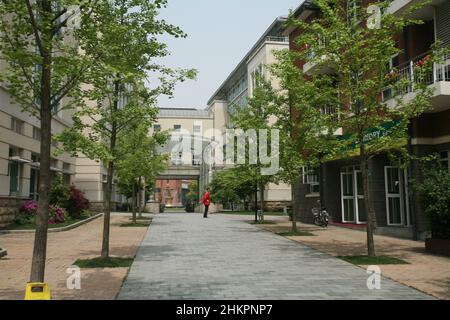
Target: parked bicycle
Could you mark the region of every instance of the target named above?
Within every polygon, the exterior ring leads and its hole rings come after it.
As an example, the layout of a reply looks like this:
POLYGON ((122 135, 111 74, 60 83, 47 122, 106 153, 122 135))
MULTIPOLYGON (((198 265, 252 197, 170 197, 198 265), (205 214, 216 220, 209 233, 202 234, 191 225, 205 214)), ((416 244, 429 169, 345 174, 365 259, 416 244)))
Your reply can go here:
POLYGON ((314 224, 323 227, 327 227, 328 225, 329 219, 329 215, 327 211, 326 212, 326 208, 321 206, 321 201, 319 200, 316 202, 318 203, 318 207, 313 208, 312 211, 314 219, 314 224))

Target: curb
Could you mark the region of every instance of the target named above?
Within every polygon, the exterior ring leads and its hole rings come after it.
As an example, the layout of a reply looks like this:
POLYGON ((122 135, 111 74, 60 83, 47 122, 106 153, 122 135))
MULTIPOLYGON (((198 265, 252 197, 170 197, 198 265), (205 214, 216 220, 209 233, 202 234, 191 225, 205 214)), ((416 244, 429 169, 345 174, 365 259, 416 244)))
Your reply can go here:
POLYGON ((0 258, 7 256, 7 251, 4 249, 0 249, 0 258))
MULTIPOLYGON (((104 214, 100 213, 81 221, 75 223, 64 227, 48 229, 48 233, 52 233, 68 231, 74 229, 78 227, 94 220, 98 218, 104 214)), ((3 234, 8 234, 35 233, 34 229, 30 230, 0 230, 0 235, 3 234)))

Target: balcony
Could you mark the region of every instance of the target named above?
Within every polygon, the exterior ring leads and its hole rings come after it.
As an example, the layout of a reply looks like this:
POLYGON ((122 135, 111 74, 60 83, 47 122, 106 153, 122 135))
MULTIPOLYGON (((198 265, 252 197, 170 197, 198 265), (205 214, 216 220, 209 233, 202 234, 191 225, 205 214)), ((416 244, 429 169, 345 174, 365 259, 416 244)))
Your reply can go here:
MULTIPOLYGON (((430 112, 438 112, 450 108, 449 97, 450 99, 450 55, 446 56, 442 64, 434 63, 432 71, 423 79, 419 80, 416 75, 414 67, 421 60, 429 53, 425 53, 413 59, 398 66, 395 70, 391 71, 395 76, 396 81, 404 81, 409 83, 400 89, 405 96, 406 101, 412 99, 415 95, 412 84, 421 82, 434 87, 434 92, 431 101, 433 108, 430 112)), ((391 86, 382 91, 382 101, 387 103, 388 107, 392 108, 396 108, 396 102, 394 98, 397 94, 391 86)))
POLYGON ((332 63, 330 60, 328 55, 323 55, 319 58, 316 58, 313 54, 311 57, 312 61, 309 61, 303 65, 303 72, 308 75, 325 74, 331 74, 334 72, 332 63))

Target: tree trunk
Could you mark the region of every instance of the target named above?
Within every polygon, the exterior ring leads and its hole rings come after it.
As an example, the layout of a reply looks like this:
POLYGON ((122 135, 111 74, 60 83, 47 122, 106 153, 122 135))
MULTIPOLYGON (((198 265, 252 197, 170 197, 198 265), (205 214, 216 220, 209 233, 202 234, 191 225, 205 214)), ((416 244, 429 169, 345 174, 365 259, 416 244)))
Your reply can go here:
POLYGON ((296 220, 295 208, 294 204, 295 200, 295 189, 294 191, 295 182, 291 187, 291 198, 292 202, 291 211, 292 209, 291 215, 292 221, 291 232, 295 234, 296 233, 298 232, 296 220))
MULTIPOLYGON (((111 204, 112 186, 114 171, 114 159, 113 159, 108 163, 107 182, 106 188, 104 191, 104 219, 103 234, 101 256, 103 258, 109 258, 109 244, 110 226, 111 204)), ((113 120, 111 124, 110 151, 113 157, 114 158, 115 153, 117 134, 117 123, 113 120)), ((111 111, 114 115, 118 108, 118 102, 120 91, 120 84, 117 80, 114 85, 115 86, 114 93, 114 100, 111 111)))
MULTIPOLYGON (((52 60, 49 48, 44 48, 43 59, 41 86, 41 96, 40 115, 41 133, 40 156, 39 185, 39 196, 38 207, 36 217, 36 227, 33 252, 30 277, 30 282, 44 282, 45 275, 46 253, 47 245, 48 223, 49 214, 48 210, 49 206, 49 192, 51 181, 50 171, 51 149, 51 122, 52 118, 51 97, 51 66, 52 60)), ((49 2, 44 1, 43 6, 49 2)))
POLYGON ((260 207, 262 220, 264 220, 264 196, 265 186, 263 182, 261 182, 260 188, 259 193, 260 191, 260 207))
POLYGON ((258 201, 257 196, 258 198, 258 185, 259 184, 255 183, 255 204, 254 202, 255 208, 255 224, 258 220, 258 201))
POLYGON ((373 235, 374 227, 374 219, 375 213, 372 204, 370 200, 369 187, 368 160, 365 151, 365 146, 363 142, 362 135, 360 135, 359 143, 360 145, 360 164, 362 177, 364 200, 366 210, 367 228, 366 226, 367 234, 367 248, 369 257, 375 257, 376 255, 373 235))
POLYGON ((132 221, 135 225, 136 223, 136 192, 137 186, 135 182, 133 183, 132 192, 132 221))
POLYGON ((145 190, 145 187, 142 187, 142 177, 139 177, 138 192, 139 192, 138 203, 138 210, 139 218, 142 218, 142 211, 143 203, 142 198, 144 198, 144 204, 145 202, 145 194, 143 194, 145 190))

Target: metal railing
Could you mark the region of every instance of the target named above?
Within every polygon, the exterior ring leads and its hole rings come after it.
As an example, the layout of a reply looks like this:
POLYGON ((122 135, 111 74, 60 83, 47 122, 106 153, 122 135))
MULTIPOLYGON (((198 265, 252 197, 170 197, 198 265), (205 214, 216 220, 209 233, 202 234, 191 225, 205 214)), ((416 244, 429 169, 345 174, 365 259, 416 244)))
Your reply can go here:
MULTIPOLYGON (((414 84, 422 84, 431 85, 438 82, 445 81, 450 81, 450 54, 444 57, 444 62, 441 64, 437 63, 433 63, 433 69, 428 73, 420 77, 416 66, 428 56, 431 52, 426 52, 406 62, 401 64, 390 72, 397 83, 404 82, 404 85, 400 85, 400 87, 396 90, 404 94, 409 93, 413 91, 414 84)), ((392 98, 397 94, 392 85, 383 90, 382 95, 382 100, 386 101, 392 98)))
POLYGON ((275 36, 267 36, 266 39, 266 41, 275 42, 281 42, 285 43, 289 42, 289 37, 275 36))

